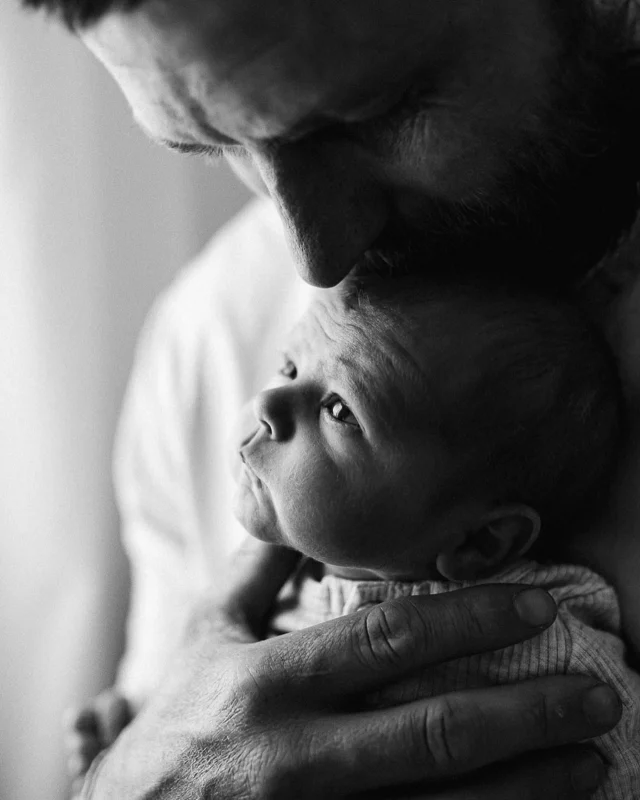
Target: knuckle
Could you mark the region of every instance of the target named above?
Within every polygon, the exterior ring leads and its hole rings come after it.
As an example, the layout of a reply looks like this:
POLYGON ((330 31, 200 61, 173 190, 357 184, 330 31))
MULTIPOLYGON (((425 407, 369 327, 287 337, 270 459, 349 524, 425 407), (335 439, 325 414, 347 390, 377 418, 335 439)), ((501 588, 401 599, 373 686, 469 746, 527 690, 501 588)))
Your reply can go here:
POLYGON ((555 720, 560 721, 565 715, 565 710, 563 706, 553 703, 543 691, 534 691, 531 696, 530 708, 529 715, 531 724, 529 729, 537 734, 542 742, 549 741, 553 733, 554 725, 555 720))
POLYGON ((365 612, 362 625, 357 627, 355 646, 356 652, 362 662, 367 666, 374 669, 384 669, 396 666, 401 666, 407 656, 411 645, 412 615, 406 605, 397 601, 392 601, 383 605, 374 606, 365 612))
POLYGON ((232 685, 231 698, 233 705, 238 711, 239 715, 255 724, 261 717, 269 703, 270 693, 268 683, 262 676, 260 672, 246 666, 236 677, 232 685))
MULTIPOLYGON (((253 723, 268 726, 280 714, 296 695, 296 690, 289 677, 291 673, 290 666, 282 661, 280 654, 266 648, 254 650, 241 666, 235 661, 230 666, 223 690, 242 716, 253 723)), ((254 646, 248 644, 247 649, 254 646)))
POLYGON ((255 779, 251 797, 257 800, 280 800, 285 797, 301 797, 314 798, 322 782, 320 775, 314 774, 311 781, 311 771, 314 760, 312 743, 299 730, 297 735, 291 735, 287 737, 270 737, 264 740, 255 761, 253 774, 255 779), (311 791, 310 786, 315 788, 311 791))
POLYGON ((480 734, 476 725, 471 724, 467 715, 461 715, 456 704, 450 696, 444 695, 430 701, 426 708, 422 724, 422 748, 432 763, 437 774, 449 775, 454 774, 462 767, 468 768, 473 756, 473 743, 480 734))

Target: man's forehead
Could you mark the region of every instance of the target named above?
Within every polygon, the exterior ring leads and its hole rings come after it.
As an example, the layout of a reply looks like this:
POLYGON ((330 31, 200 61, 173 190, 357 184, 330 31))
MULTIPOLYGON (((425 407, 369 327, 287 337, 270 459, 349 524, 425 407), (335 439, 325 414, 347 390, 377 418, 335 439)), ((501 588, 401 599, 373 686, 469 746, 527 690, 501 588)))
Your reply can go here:
POLYGON ((366 115, 385 102, 390 105, 399 98, 421 58, 419 27, 410 17, 424 14, 416 0, 380 0, 374 6, 361 0, 219 0, 147 0, 136 11, 112 12, 82 33, 83 39, 122 86, 139 121, 154 137, 201 142, 209 129, 233 138, 269 139, 314 123, 315 117, 344 121, 366 115), (407 5, 405 17, 398 12, 407 5))

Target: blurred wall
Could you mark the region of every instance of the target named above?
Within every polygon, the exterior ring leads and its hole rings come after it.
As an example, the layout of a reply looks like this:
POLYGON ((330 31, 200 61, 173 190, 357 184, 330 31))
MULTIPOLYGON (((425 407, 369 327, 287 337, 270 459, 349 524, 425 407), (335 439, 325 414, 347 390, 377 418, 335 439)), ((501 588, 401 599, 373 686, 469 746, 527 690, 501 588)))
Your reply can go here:
POLYGON ((154 296, 249 195, 225 168, 164 152, 148 142, 134 126, 125 103, 105 72, 70 35, 37 15, 25 14, 14 0, 0 4, 0 799, 5 800, 61 800, 66 794, 59 721, 64 706, 91 695, 110 682, 119 653, 127 587, 126 567, 117 542, 117 523, 110 483, 111 441, 137 332, 154 296))

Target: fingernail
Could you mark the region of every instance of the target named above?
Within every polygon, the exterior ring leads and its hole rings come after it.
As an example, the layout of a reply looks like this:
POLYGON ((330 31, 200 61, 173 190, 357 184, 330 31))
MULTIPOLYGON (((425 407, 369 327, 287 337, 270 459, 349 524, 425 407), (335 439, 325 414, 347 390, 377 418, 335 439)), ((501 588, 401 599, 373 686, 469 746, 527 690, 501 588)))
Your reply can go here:
POLYGON ((586 694, 584 700, 584 711, 588 721, 599 729, 609 730, 619 719, 621 712, 621 703, 616 693, 608 686, 603 683, 590 689, 586 694))
POLYGON ((545 591, 539 588, 523 590, 515 597, 514 604, 517 613, 524 622, 532 626, 537 627, 547 626, 555 619, 556 611, 556 604, 550 595, 545 591))
POLYGON ((602 759, 595 753, 588 753, 580 762, 573 766, 571 773, 572 786, 576 791, 583 792, 589 792, 594 790, 601 784, 605 774, 605 768, 602 759))

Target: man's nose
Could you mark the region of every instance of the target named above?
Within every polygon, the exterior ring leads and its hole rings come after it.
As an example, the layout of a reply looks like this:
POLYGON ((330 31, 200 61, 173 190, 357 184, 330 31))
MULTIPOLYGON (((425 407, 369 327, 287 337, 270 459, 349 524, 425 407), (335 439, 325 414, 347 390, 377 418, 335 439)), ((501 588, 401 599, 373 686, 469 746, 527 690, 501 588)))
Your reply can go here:
POLYGON ((311 139, 277 147, 269 146, 252 153, 254 160, 283 220, 289 244, 301 277, 310 284, 321 287, 333 286, 345 277, 359 258, 372 246, 387 224, 389 211, 384 188, 374 175, 358 148, 347 142, 318 142, 311 139))
POLYGON ((275 441, 284 441, 292 435, 294 430, 294 424, 291 401, 285 386, 263 390, 254 397, 253 409, 256 419, 266 430, 269 437, 275 441))

